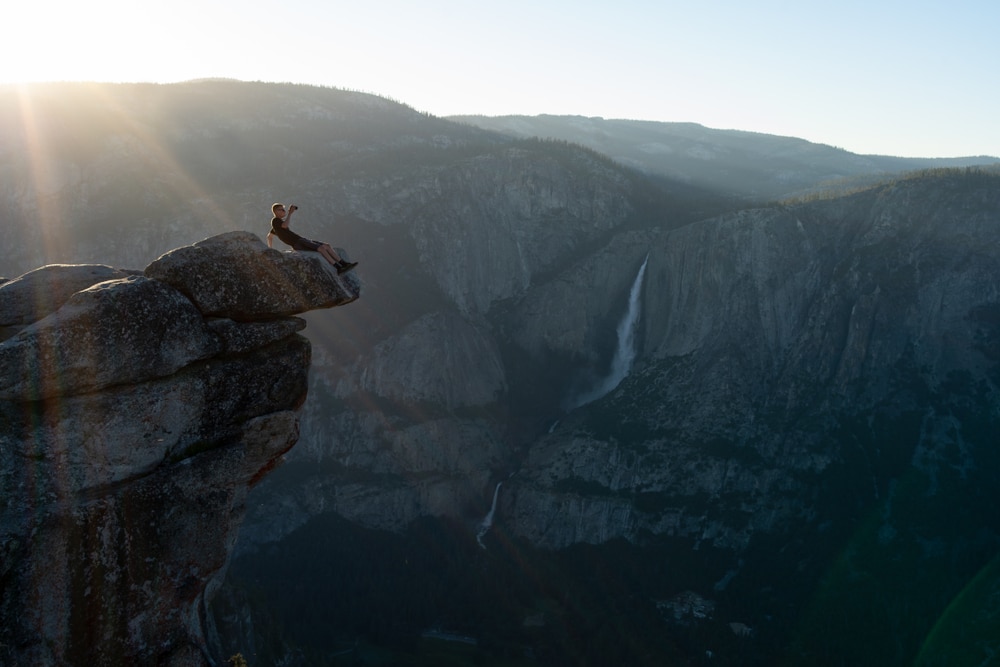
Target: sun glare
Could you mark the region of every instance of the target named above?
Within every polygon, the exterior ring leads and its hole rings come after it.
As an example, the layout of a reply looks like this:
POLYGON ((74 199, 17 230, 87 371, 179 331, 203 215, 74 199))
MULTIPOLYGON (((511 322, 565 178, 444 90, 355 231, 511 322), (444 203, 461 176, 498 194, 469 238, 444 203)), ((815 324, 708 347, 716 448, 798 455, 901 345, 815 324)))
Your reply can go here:
MULTIPOLYGON (((176 156, 176 148, 137 115, 135 105, 126 100, 143 95, 155 95, 159 86, 133 87, 114 84, 80 83, 67 85, 31 84, 13 84, 8 87, 10 104, 4 112, 3 127, 10 128, 0 152, 9 152, 15 167, 11 172, 17 182, 7 185, 31 194, 32 201, 24 203, 32 218, 31 232, 37 234, 39 258, 30 260, 38 265, 80 260, 81 244, 94 247, 94 240, 80 237, 72 222, 79 218, 79 207, 95 206, 102 211, 114 209, 119 216, 139 217, 142 211, 103 201, 90 201, 96 196, 114 198, 114 187, 109 190, 85 168, 88 162, 117 165, 109 174, 125 173, 133 167, 150 168, 157 174, 157 187, 172 191, 177 201, 186 202, 227 229, 238 228, 234 213, 214 198, 176 156), (124 163, 114 157, 124 145, 132 145, 126 154, 132 156, 124 163)), ((155 104, 155 96, 146 103, 155 104)))
POLYGON ((83 4, 72 0, 41 1, 32 3, 16 3, 5 9, 5 23, 10 28, 0 46, 0 61, 6 66, 0 73, 0 83, 16 83, 46 81, 97 81, 114 82, 137 81, 159 82, 172 80, 194 61, 200 42, 187 35, 197 24, 182 25, 182 15, 173 7, 158 1, 138 3, 121 0, 97 0, 83 4))
POLYGON ((59 189, 62 178, 57 172, 57 165, 48 158, 45 134, 38 126, 38 115, 35 111, 32 97, 22 89, 17 96, 21 133, 20 157, 26 161, 27 173, 31 181, 31 192, 36 193, 37 198, 34 207, 46 257, 62 257, 72 248, 66 246, 66 235, 61 233, 60 227, 57 223, 62 217, 59 211, 54 208, 53 199, 46 195, 59 189))

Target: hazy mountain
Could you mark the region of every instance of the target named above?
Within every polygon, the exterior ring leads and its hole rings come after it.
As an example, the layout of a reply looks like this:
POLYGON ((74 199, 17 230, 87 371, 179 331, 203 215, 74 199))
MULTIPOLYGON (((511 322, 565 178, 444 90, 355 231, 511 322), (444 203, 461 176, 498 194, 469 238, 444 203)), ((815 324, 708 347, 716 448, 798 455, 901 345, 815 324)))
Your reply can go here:
POLYGON ((623 165, 689 183, 714 188, 723 188, 751 199, 773 200, 831 189, 848 190, 873 183, 878 179, 912 170, 999 164, 1000 158, 993 156, 974 156, 958 158, 910 158, 854 154, 842 149, 797 138, 734 130, 711 129, 695 123, 675 123, 611 119, 596 117, 539 115, 535 116, 453 116, 452 120, 521 138, 534 137, 562 140, 588 147, 607 155, 623 165))
POLYGON ((283 466, 255 489, 228 582, 215 606, 219 653, 241 651, 262 663, 331 664, 333 653, 364 661, 372 644, 412 664, 432 664, 435 650, 505 665, 528 654, 547 664, 704 664, 744 664, 807 663, 888 664, 937 659, 962 632, 989 649, 996 643, 973 619, 996 612, 989 602, 1000 530, 995 513, 1000 254, 995 251, 1000 218, 998 176, 983 170, 940 170, 883 182, 852 193, 742 210, 748 195, 773 199, 836 178, 875 179, 893 164, 791 139, 687 128, 683 149, 660 135, 661 144, 687 156, 670 171, 626 168, 623 157, 560 140, 525 139, 432 117, 369 95, 301 86, 207 82, 178 85, 5 89, 0 99, 5 144, 0 149, 1 274, 11 276, 46 261, 100 261, 142 267, 159 253, 232 228, 265 233, 272 200, 295 201, 299 233, 348 248, 365 289, 351 308, 308 316, 314 359, 299 441, 283 466), (479 639, 476 647, 419 636, 429 629, 479 639), (496 494, 492 528, 476 540, 496 494))

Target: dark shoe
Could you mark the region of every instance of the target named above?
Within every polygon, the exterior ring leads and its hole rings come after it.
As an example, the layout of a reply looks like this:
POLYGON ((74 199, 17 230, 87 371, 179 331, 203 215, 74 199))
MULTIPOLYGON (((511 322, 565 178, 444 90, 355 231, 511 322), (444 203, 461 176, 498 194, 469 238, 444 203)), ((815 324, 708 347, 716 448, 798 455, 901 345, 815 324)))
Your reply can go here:
POLYGON ((356 262, 342 262, 337 265, 337 269, 338 275, 349 271, 356 267, 358 263, 356 262))

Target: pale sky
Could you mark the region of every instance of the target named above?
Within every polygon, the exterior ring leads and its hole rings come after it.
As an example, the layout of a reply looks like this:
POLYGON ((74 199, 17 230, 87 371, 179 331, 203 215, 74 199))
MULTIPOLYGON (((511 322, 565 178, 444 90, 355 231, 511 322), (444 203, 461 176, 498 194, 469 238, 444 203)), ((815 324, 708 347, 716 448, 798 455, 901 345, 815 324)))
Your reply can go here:
POLYGON ((3 10, 5 29, 0 45, 0 83, 68 80, 172 82, 209 77, 303 83, 372 92, 434 115, 561 114, 700 123, 709 127, 794 136, 864 154, 934 157, 1000 154, 1000 0, 787 0, 572 0, 355 0, 84 0, 34 0, 10 3, 3 10))

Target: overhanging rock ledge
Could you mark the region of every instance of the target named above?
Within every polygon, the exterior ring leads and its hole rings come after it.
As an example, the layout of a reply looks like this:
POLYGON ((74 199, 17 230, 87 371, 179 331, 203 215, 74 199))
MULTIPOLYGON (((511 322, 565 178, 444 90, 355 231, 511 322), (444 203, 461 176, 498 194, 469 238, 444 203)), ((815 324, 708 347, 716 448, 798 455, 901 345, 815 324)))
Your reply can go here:
POLYGON ((140 272, 97 265, 50 265, 0 284, 0 665, 209 665, 203 628, 205 606, 221 581, 244 514, 248 491, 298 439, 298 409, 305 399, 311 351, 299 313, 347 304, 360 297, 360 281, 353 273, 340 276, 317 254, 272 251, 252 232, 230 232, 169 252, 140 272))

